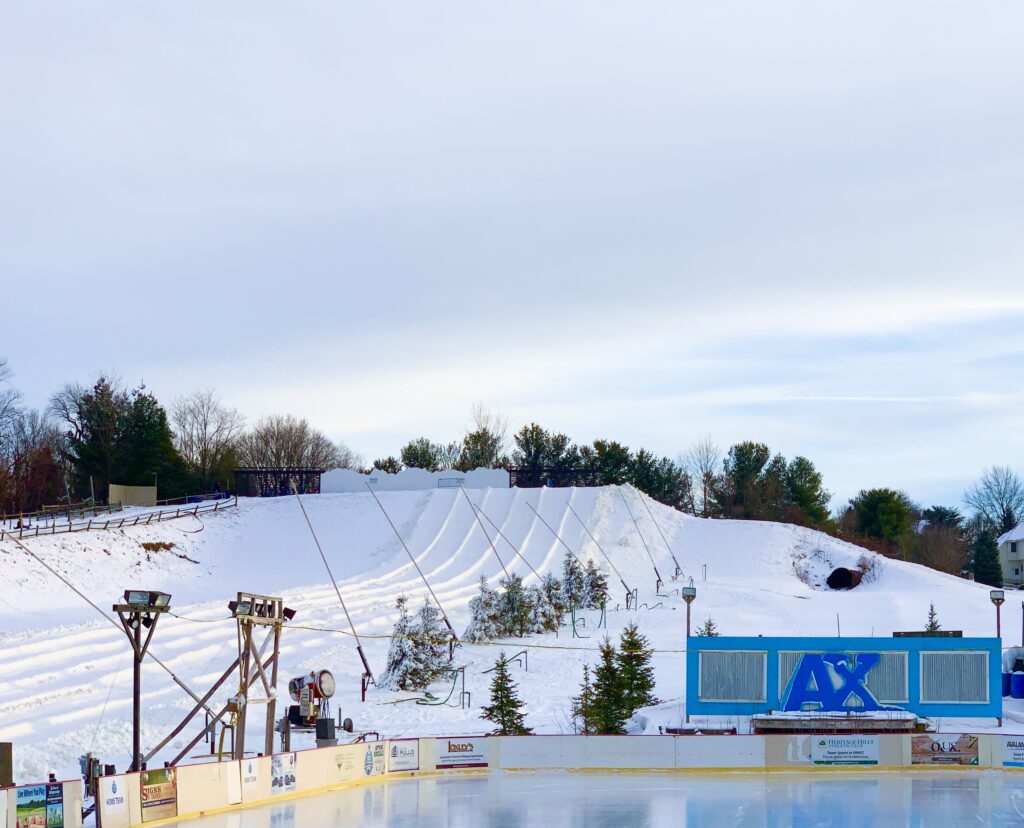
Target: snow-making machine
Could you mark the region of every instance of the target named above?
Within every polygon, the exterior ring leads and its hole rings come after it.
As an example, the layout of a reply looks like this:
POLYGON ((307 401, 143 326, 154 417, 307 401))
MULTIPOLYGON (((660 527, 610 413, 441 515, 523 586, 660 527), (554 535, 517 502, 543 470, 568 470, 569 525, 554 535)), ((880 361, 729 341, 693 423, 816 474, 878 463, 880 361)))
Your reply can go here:
MULTIPOLYGON (((282 740, 287 748, 290 732, 315 732, 318 746, 336 743, 336 725, 331 715, 330 700, 336 692, 336 683, 333 675, 329 670, 323 669, 289 679, 288 685, 289 695, 297 704, 289 706, 286 717, 277 722, 277 729, 282 735, 282 740)), ((348 732, 352 732, 353 725, 350 719, 345 719, 343 723, 339 721, 339 727, 348 732)))

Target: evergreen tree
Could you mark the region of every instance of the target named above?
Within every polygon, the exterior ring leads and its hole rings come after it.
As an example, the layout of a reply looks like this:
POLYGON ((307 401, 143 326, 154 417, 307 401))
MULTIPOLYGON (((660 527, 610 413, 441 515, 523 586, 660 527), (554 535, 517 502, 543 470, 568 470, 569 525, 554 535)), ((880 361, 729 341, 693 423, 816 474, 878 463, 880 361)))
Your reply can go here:
POLYGON ((516 694, 517 686, 510 678, 504 652, 501 652, 495 666, 490 691, 491 704, 483 706, 482 718, 495 724, 496 728, 491 735, 526 735, 532 732, 525 724, 525 716, 522 711, 523 704, 516 694))
POLYGON ((578 560, 573 554, 566 552, 563 561, 562 594, 568 608, 581 608, 584 595, 585 572, 578 560))
POLYGON ((571 714, 578 733, 582 735, 591 735, 595 733, 593 721, 593 688, 591 682, 589 665, 583 665, 583 678, 579 695, 572 698, 571 714))
POLYGON ((414 664, 408 675, 411 688, 424 688, 449 670, 448 659, 448 644, 450 636, 439 609, 427 599, 419 610, 417 622, 412 631, 415 655, 414 664))
POLYGON ((528 628, 531 633, 539 634, 556 631, 561 624, 561 614, 548 598, 543 588, 539 586, 529 586, 525 591, 530 610, 530 615, 528 623, 528 628))
POLYGON ((703 625, 696 630, 696 636, 715 637, 720 635, 717 626, 712 618, 708 617, 703 625))
POLYGON ((998 554, 998 549, 995 539, 989 530, 983 530, 977 534, 972 545, 973 569, 976 581, 995 587, 1002 587, 1003 575, 998 554))
POLYGON ((384 689, 399 690, 420 689, 412 686, 410 677, 417 663, 417 655, 415 645, 411 637, 412 624, 407 607, 407 597, 403 595, 396 600, 396 606, 399 611, 399 616, 393 631, 384 672, 379 678, 379 686, 384 689))
POLYGON ((655 687, 654 672, 651 662, 652 654, 649 642, 639 631, 636 623, 629 623, 622 632, 619 651, 616 658, 622 689, 623 703, 627 716, 631 716, 637 709, 658 704, 658 700, 653 693, 655 687))
POLYGON ((933 604, 930 604, 927 623, 925 627, 925 631, 930 632, 936 632, 942 629, 938 621, 936 612, 933 604))
POLYGON ((542 577, 541 584, 541 588, 549 603, 557 613, 560 623, 562 618, 568 610, 568 604, 565 598, 562 583, 551 573, 547 573, 542 577))
POLYGON ((471 620, 463 635, 463 639, 469 642, 486 641, 491 641, 504 637, 507 633, 502 622, 501 597, 488 587, 486 577, 480 576, 480 594, 469 601, 471 620))
POLYGON ((600 609, 607 599, 608 591, 608 585, 606 577, 598 568, 593 560, 588 560, 584 576, 583 598, 585 598, 584 609, 600 609))
POLYGON ((629 715, 624 704, 622 684, 618 669, 616 650, 607 636, 600 647, 600 661, 594 671, 593 690, 593 699, 591 707, 591 720, 596 733, 603 734, 621 734, 625 732, 625 723, 629 715))
POLYGON ((501 612, 500 616, 507 634, 521 637, 526 634, 533 608, 531 603, 532 597, 524 588, 520 577, 514 574, 509 574, 507 578, 502 578, 499 583, 503 590, 501 601, 501 612))

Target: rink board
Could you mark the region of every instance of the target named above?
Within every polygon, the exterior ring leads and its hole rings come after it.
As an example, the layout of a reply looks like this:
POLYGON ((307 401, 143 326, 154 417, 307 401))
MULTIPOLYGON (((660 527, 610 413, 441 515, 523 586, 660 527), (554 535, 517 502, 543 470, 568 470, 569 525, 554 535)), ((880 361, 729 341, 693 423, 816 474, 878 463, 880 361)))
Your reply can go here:
MULTIPOLYGON (((839 735, 647 736, 577 736, 547 735, 512 737, 458 736, 371 742, 299 751, 267 757, 181 766, 177 770, 175 816, 162 816, 167 811, 143 805, 145 794, 139 774, 125 774, 101 778, 98 805, 103 828, 135 828, 296 798, 354 785, 372 785, 394 778, 433 774, 486 773, 492 770, 625 771, 685 772, 830 770, 846 772, 932 768, 1024 770, 1024 736, 957 734, 843 734, 839 735)), ((8 827, 14 825, 13 796, 7 796, 8 827)))

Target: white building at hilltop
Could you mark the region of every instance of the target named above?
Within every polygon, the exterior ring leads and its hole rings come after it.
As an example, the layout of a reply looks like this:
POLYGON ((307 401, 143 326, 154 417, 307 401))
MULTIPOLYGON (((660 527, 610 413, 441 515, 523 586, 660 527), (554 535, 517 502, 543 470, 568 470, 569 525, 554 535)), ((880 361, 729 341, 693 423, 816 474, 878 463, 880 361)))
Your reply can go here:
POLYGON ((1020 586, 1024 581, 1024 521, 998 538, 999 559, 1003 575, 1004 584, 1020 586))

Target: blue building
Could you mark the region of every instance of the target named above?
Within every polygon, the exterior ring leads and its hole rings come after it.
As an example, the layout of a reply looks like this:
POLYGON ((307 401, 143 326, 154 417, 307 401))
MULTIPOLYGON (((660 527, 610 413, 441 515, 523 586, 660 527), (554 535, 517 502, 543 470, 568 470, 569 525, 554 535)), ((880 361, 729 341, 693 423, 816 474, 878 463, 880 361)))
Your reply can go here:
POLYGON ((805 711, 838 712, 908 711, 923 717, 1002 717, 1001 640, 996 638, 958 638, 912 637, 888 638, 692 637, 688 640, 686 692, 688 713, 700 715, 742 715, 805 711))

